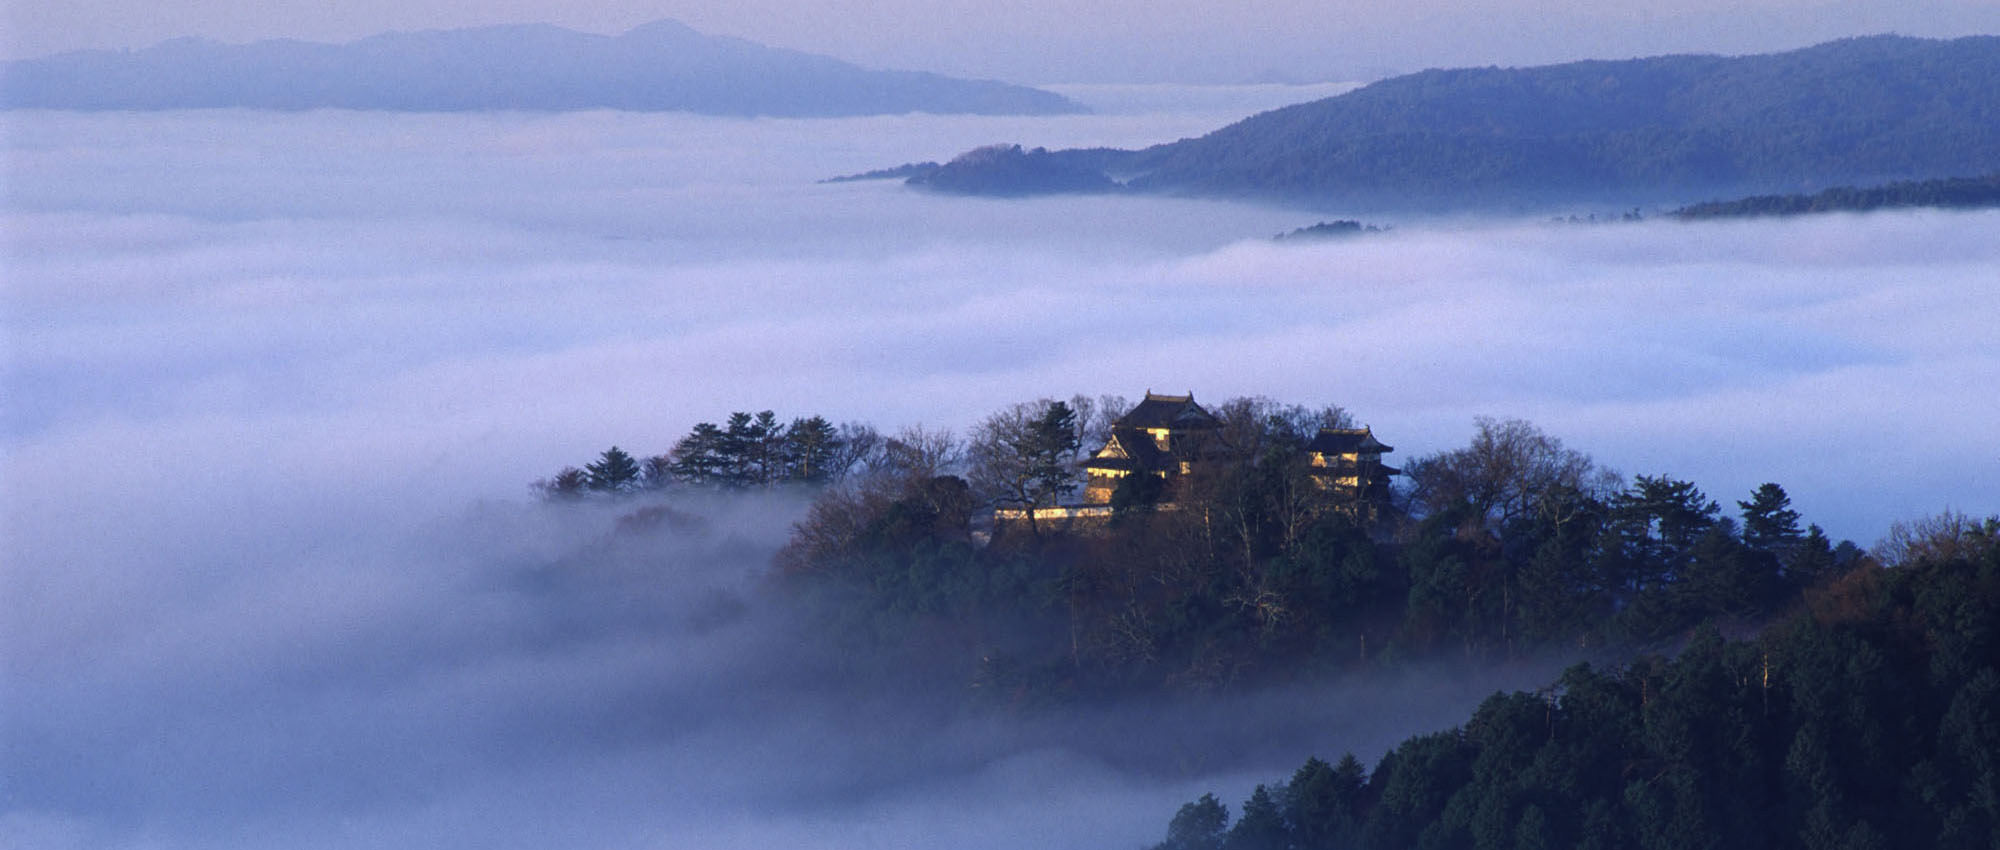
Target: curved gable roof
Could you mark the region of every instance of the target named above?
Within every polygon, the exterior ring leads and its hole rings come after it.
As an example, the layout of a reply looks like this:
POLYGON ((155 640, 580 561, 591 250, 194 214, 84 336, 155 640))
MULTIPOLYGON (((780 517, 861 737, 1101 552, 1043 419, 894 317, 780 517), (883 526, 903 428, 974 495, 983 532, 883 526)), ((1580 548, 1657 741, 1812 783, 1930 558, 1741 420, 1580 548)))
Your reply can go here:
POLYGON ((1194 401, 1191 393, 1181 396, 1155 394, 1148 391, 1144 400, 1114 422, 1114 427, 1141 429, 1175 429, 1220 428, 1220 421, 1194 401))
POLYGON ((1354 453, 1379 453, 1392 452, 1393 448, 1374 438, 1370 429, 1335 429, 1323 428, 1307 447, 1307 452, 1336 455, 1354 453))

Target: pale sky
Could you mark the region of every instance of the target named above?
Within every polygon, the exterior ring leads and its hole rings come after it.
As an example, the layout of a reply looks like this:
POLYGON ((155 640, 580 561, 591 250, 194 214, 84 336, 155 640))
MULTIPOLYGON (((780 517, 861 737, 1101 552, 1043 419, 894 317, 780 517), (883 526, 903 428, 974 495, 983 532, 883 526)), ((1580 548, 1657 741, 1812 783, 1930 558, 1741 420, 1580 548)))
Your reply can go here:
POLYGON ((1937 37, 2000 33, 2000 0, 1684 0, 1616 5, 1586 0, 1256 0, 1224 4, 1163 0, 874 0, 597 0, 583 4, 553 0, 183 0, 171 3, 87 0, 56 2, 6 0, 0 50, 9 59, 77 49, 142 47, 174 37, 200 36, 234 43, 275 37, 340 42, 384 31, 543 21, 590 32, 615 33, 658 18, 675 18, 703 31, 827 54, 870 66, 918 69, 1031 83, 1312 81, 1354 79, 1437 66, 1528 64, 1677 52, 1743 53, 1792 48, 1840 37, 1888 32, 1937 37))

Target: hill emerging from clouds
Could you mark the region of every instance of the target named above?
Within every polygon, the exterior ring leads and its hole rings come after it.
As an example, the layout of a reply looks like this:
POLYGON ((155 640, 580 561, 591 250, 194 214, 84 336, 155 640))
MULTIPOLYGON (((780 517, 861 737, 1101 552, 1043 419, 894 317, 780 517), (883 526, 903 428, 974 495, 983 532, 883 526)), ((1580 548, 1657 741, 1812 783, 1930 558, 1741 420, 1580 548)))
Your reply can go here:
MULTIPOLYGON (((1625 203, 1689 201, 1733 193, 1814 191, 1835 185, 1990 173, 2000 162, 2000 37, 1971 37, 1945 41, 1881 36, 1844 40, 1784 53, 1738 57, 1684 55, 1523 68, 1433 70, 1384 80, 1346 94, 1263 113, 1199 137, 1130 152, 1055 151, 1039 159, 1073 177, 1077 169, 1100 169, 1124 190, 1310 203, 1437 208, 1598 201, 1625 203)), ((961 162, 921 181, 934 189, 986 194, 992 182, 961 162)))
POLYGON ((144 110, 198 108, 300 109, 331 108, 401 111, 539 110, 608 109, 806 117, 909 113, 1048 114, 1082 112, 1082 107, 1055 93, 998 82, 955 79, 931 73, 866 69, 830 57, 774 48, 734 38, 705 35, 676 22, 662 20, 616 36, 585 34, 548 25, 519 25, 383 34, 340 45, 287 40, 232 45, 197 39, 178 39, 138 51, 79 51, 0 65, 0 103, 7 107, 79 110, 144 110))

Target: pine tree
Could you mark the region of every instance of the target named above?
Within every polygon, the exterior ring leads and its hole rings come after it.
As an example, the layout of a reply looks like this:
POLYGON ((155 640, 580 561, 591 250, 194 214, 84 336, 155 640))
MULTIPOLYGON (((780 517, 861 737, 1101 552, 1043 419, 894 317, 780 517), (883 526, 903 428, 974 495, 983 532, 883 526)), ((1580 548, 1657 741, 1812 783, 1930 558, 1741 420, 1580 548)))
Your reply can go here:
POLYGON ((598 461, 588 464, 586 468, 589 478, 589 488, 594 491, 614 493, 629 490, 636 486, 640 476, 640 466, 632 456, 614 445, 604 452, 598 461))
POLYGON ((1284 819, 1292 827, 1294 845, 1301 850, 1334 850, 1351 846, 1357 838, 1361 820, 1360 803, 1366 777, 1365 769, 1351 753, 1344 756, 1336 767, 1316 758, 1309 759, 1283 788, 1284 819))
POLYGON ((756 417, 746 412, 732 412, 720 437, 717 453, 720 468, 719 477, 723 483, 737 488, 760 483, 759 458, 764 440, 768 433, 756 417))
POLYGON ((1273 796, 1267 787, 1260 784, 1254 790, 1252 795, 1244 804, 1240 817, 1223 842, 1223 850, 1287 850, 1291 843, 1290 830, 1273 796))
POLYGON ((1795 591, 1812 586, 1833 575, 1839 568, 1837 555, 1830 540, 1816 523, 1809 526, 1805 535, 1793 549, 1789 557, 1782 562, 1786 581, 1795 591))
POLYGON ((723 456, 724 432, 713 423, 704 422, 696 424, 690 433, 675 444, 669 455, 674 475, 682 481, 694 484, 710 484, 718 482, 722 477, 725 461, 723 456))
POLYGON ((1799 526, 1800 514, 1790 508, 1790 499, 1785 490, 1776 483, 1764 483, 1754 492, 1749 502, 1739 501, 1743 519, 1742 538, 1744 543, 1752 548, 1782 557, 1801 539, 1802 533, 1799 526))
POLYGON ((1074 411, 1064 401, 1056 401, 1048 405, 1017 446, 1028 464, 1028 497, 1031 504, 1038 505, 1055 503, 1069 490, 1075 476, 1072 466, 1079 444, 1075 426, 1076 418, 1074 411))
POLYGON ((811 483, 824 483, 836 473, 834 466, 843 446, 837 429, 823 417, 814 416, 809 418, 795 419, 785 431, 783 479, 811 483))
POLYGON ((567 500, 581 498, 589 488, 591 478, 584 470, 571 466, 562 469, 553 477, 535 482, 531 487, 544 498, 551 500, 567 500))

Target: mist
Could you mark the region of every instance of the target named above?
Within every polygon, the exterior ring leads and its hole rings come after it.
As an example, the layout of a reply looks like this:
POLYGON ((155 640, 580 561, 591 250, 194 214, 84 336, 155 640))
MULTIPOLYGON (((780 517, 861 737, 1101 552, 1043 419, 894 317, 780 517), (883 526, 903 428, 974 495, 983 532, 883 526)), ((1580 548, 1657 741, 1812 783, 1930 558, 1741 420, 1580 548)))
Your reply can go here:
POLYGON ((835 652, 762 583, 762 568, 801 500, 783 497, 678 500, 680 523, 616 522, 635 506, 478 505, 450 518, 372 528, 366 540, 200 541, 201 550, 126 560, 127 578, 84 599, 66 598, 77 577, 15 582, 9 637, 8 810, 0 827, 10 846, 591 847, 1130 846, 1155 835, 1178 802, 1217 787, 1239 793, 1292 767, 1303 748, 1386 748, 1413 723, 1448 724, 1490 689, 1550 672, 1525 666, 1446 680, 1434 672, 1379 680, 1366 692, 1300 691, 1014 715, 968 711, 962 669, 882 669, 835 652), (117 597, 143 596, 144 605, 117 611, 117 597), (1422 705, 1414 719, 1398 702, 1422 705))
POLYGON ((1374 758, 1399 737, 1453 724, 1490 690, 1542 682, 1560 661, 1487 671, 1422 671, 1404 679, 1042 716, 972 712, 949 663, 861 676, 767 585, 767 564, 804 496, 676 501, 693 523, 619 522, 640 505, 552 507, 531 500, 526 483, 615 445, 657 454, 694 423, 741 410, 962 429, 1005 404, 1046 395, 1168 391, 1344 405, 1407 459, 1463 444, 1477 415, 1523 416, 1617 470, 1690 478, 1727 506, 1765 480, 1783 483, 1807 519, 1867 544, 1893 521, 1943 510, 2000 513, 1993 407, 1979 388, 2000 385, 1999 215, 1919 213, 1726 223, 1575 226, 1520 219, 1370 220, 1388 234, 1304 246, 1268 237, 1335 214, 1171 198, 977 200, 929 195, 896 184, 813 181, 995 142, 1136 146, 1203 131, 1280 96, 1260 89, 1080 89, 1109 107, 1096 116, 782 121, 623 114, 414 116, 332 112, 6 115, 0 433, 0 649, 5 675, 0 842, 16 846, 1134 847, 1158 839, 1175 805, 1211 789, 1231 801, 1314 755, 1374 758))

